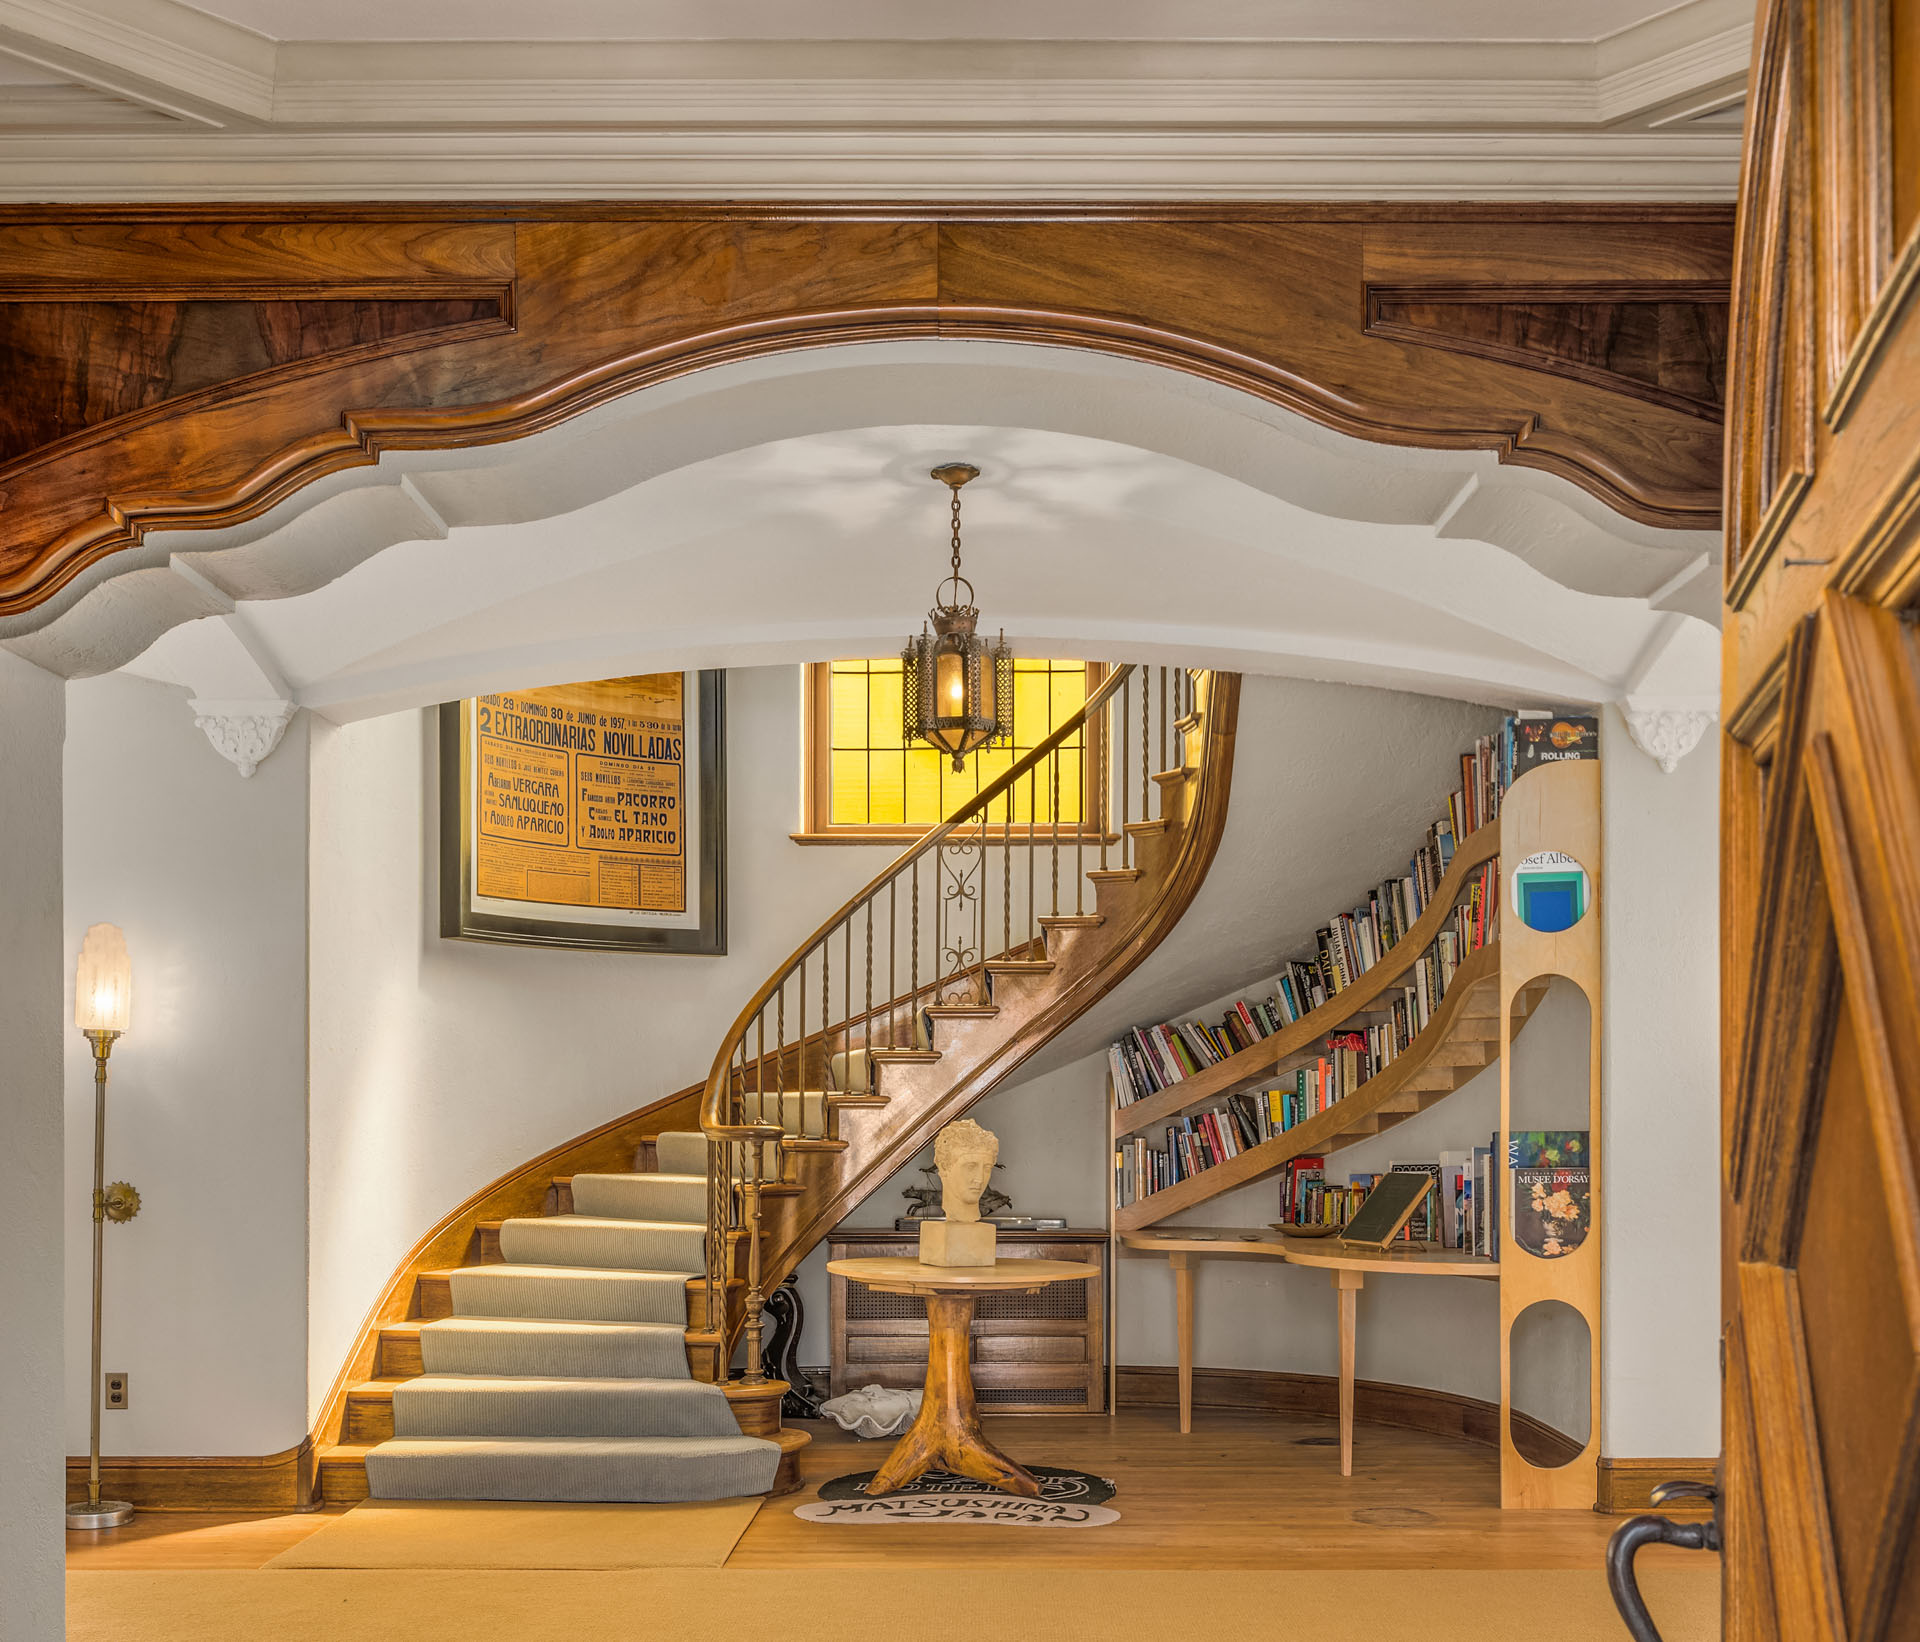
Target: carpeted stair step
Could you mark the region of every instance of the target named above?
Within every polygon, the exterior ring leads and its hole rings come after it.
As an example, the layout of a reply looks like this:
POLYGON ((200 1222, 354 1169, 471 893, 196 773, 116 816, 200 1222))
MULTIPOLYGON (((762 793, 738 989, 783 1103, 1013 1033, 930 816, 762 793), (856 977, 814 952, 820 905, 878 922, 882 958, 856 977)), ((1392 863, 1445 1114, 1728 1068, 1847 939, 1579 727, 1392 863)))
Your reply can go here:
POLYGON ((708 1142, 704 1133, 670 1131, 659 1134, 655 1141, 655 1163, 658 1170, 665 1173, 696 1175, 704 1179, 708 1168, 708 1142))
POLYGON ((600 1218, 576 1214, 504 1221, 499 1230, 499 1247, 505 1263, 619 1269, 688 1275, 704 1271, 705 1221, 697 1224, 600 1218))
POLYGON ((519 1377, 603 1377, 613 1379, 686 1379, 689 1373, 684 1325, 680 1322, 622 1323, 461 1316, 421 1324, 418 1337, 421 1372, 430 1375, 495 1375, 519 1377))
POLYGON ((703 1174, 577 1174, 571 1178, 571 1211, 578 1216, 657 1222, 704 1224, 707 1214, 707 1180, 703 1174))
POLYGON ((459 1317, 672 1324, 684 1328, 687 1319, 686 1272, 635 1270, 598 1270, 560 1265, 510 1263, 459 1268, 447 1274, 454 1313, 459 1317))
POLYGON ((402 1382, 392 1389, 392 1422, 395 1439, 655 1436, 668 1438, 733 1437, 741 1430, 721 1388, 688 1379, 542 1378, 430 1374, 402 1382))
POLYGON ((372 1495, 387 1499, 507 1500, 590 1502, 668 1502, 728 1498, 764 1493, 772 1487, 781 1450, 776 1442, 736 1435, 731 1437, 641 1437, 394 1440, 365 1451, 365 1466, 372 1495))

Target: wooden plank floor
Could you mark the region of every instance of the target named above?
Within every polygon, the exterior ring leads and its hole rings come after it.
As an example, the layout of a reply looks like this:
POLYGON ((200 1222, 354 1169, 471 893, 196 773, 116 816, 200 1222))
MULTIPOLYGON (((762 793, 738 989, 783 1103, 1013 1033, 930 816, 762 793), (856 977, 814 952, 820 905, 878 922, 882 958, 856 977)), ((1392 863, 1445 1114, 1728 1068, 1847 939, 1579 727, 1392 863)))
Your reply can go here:
MULTIPOLYGON (((992 1439, 1017 1460, 1082 1469, 1116 1481, 1119 1523, 1085 1530, 927 1524, 813 1525, 791 1514, 830 1477, 876 1468, 891 1444, 857 1441, 828 1425, 813 1425, 815 1441, 802 1455, 806 1488, 763 1507, 726 1566, 733 1568, 982 1566, 995 1564, 1126 1569, 1596 1569, 1617 1520, 1586 1512, 1501 1512, 1495 1451, 1456 1439, 1369 1425, 1357 1428, 1354 1476, 1340 1478, 1332 1420, 1199 1412, 1192 1435, 1181 1437, 1171 1410, 1128 1410, 1115 1417, 1003 1417, 986 1421, 992 1439)), ((152 1512, 109 1534, 68 1534, 68 1566, 75 1569, 257 1568, 325 1523, 327 1512, 290 1516, 152 1512)), ((1702 1567, 1704 1555, 1655 1547, 1641 1564, 1702 1567)))

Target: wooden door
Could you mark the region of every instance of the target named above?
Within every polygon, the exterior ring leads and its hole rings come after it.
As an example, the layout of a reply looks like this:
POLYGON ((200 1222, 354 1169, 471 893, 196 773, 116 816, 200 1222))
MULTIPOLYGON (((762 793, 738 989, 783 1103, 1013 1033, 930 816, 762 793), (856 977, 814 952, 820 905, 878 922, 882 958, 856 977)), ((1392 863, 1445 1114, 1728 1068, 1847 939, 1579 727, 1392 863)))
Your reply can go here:
POLYGON ((1920 342, 1920 0, 1764 0, 1760 12, 1741 197, 1728 441, 1723 854, 1724 1447, 1721 1474, 1726 1636, 1739 1642, 1876 1642, 1920 1637, 1920 1038, 1920 342))

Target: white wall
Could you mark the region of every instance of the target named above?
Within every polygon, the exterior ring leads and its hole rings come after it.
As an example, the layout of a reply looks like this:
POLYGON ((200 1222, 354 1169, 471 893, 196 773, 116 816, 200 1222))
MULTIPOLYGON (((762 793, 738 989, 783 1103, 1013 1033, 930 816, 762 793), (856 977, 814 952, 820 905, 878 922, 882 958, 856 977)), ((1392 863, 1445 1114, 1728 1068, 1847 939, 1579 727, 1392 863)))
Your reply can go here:
MULTIPOLYGON (((126 932, 134 973, 133 1025, 110 1056, 106 1171, 141 1191, 139 1216, 106 1229, 103 1369, 130 1374, 129 1408, 103 1413, 102 1452, 115 1455, 260 1455, 292 1448, 307 1434, 305 1308, 306 715, 297 715, 278 749, 244 780, 195 727, 184 690, 118 674, 68 685, 65 824, 66 952, 75 953, 90 923, 115 922, 126 932)), ((69 1454, 87 1451, 94 1063, 85 1038, 66 1032, 66 1438, 69 1454)))
POLYGON ((64 1464, 61 1367, 63 1269, 61 1048, 64 1039, 61 974, 66 965, 61 924, 61 813, 63 696, 61 680, 0 649, 0 933, 0 1198, 7 1206, 7 1241, 0 1271, 0 1564, 0 1633, 10 1642, 59 1642, 64 1635, 63 1534, 64 1464))
POLYGON ((1605 1221, 1603 1284, 1603 1451, 1619 1457, 1690 1457, 1716 1455, 1720 1449, 1719 1116, 1718 736, 1710 734, 1668 775, 1634 745, 1619 714, 1609 707, 1602 722, 1605 909, 1602 1102, 1605 1221))
POLYGON ((885 847, 798 846, 799 668, 782 666, 728 672, 729 953, 719 958, 574 951, 442 939, 437 931, 437 737, 431 713, 409 712, 338 727, 316 724, 312 757, 311 1282, 308 1396, 317 1409, 378 1292, 417 1238, 473 1191, 567 1138, 705 1078, 722 1034, 755 988, 822 917, 896 852, 885 847))

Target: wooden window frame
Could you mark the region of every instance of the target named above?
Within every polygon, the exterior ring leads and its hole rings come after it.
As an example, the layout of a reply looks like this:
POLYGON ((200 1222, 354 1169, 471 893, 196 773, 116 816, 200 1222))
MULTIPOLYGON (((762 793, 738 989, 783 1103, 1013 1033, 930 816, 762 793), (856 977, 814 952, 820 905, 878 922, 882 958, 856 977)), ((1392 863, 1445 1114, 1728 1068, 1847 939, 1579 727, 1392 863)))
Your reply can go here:
MULTIPOLYGON (((831 824, 830 819, 830 662, 802 663, 802 809, 800 829, 790 835, 795 842, 805 844, 904 844, 916 841, 928 830, 927 826, 882 824, 831 824)), ((1059 842, 1101 843, 1110 797, 1099 780, 1104 729, 1102 712, 1086 725, 1082 751, 1082 792, 1093 797, 1093 812, 1074 827, 1060 829, 1059 842)), ((1086 693, 1089 697, 1107 677, 1108 665, 1092 661, 1085 663, 1086 693)), ((1035 829, 1035 844, 1052 844, 1056 833, 1049 827, 1035 829)), ((1014 845, 1025 845, 1025 828, 1017 823, 1011 832, 1014 845)), ((1119 841, 1111 832, 1103 834, 1109 844, 1119 841)))

